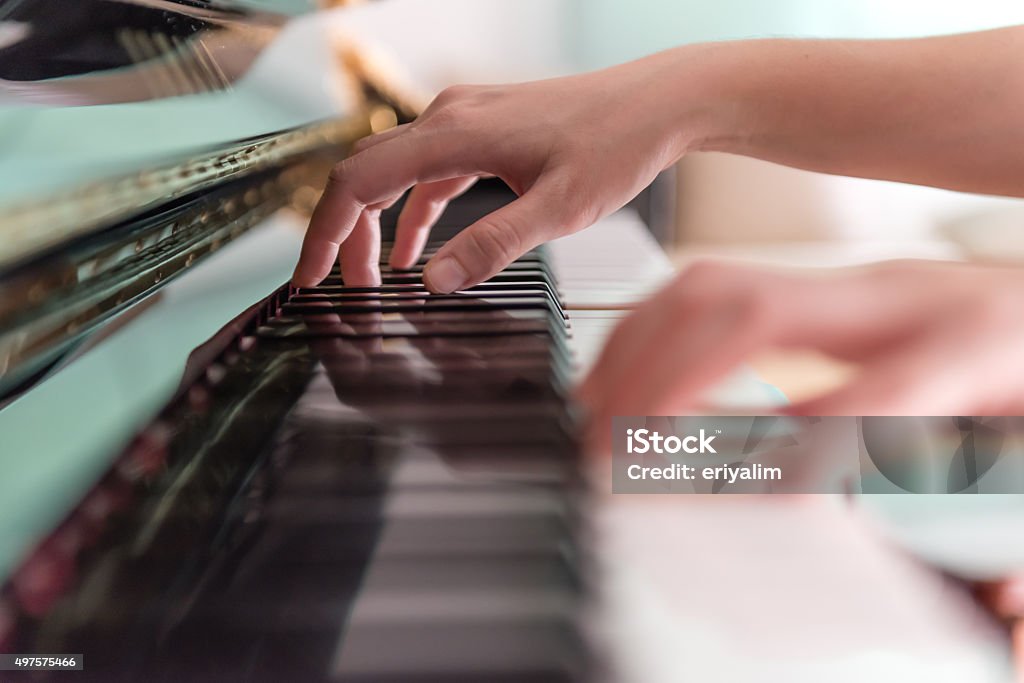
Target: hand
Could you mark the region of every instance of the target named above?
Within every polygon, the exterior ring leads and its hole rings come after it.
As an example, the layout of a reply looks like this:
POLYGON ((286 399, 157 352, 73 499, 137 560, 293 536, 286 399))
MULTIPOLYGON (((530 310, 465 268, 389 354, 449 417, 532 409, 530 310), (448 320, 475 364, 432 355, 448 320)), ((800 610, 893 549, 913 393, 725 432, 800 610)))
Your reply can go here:
POLYGON ((976 593, 983 604, 994 612, 996 616, 1008 622, 1011 632, 1011 645, 1015 664, 1016 676, 1014 680, 1024 681, 1024 576, 1019 574, 1000 581, 983 584, 977 587, 976 593))
MULTIPOLYGON (((449 292, 477 284, 501 270, 517 257, 544 241, 575 232, 625 204, 683 154, 699 127, 686 125, 686 118, 657 99, 667 56, 659 56, 590 74, 516 85, 487 87, 461 86, 444 90, 415 122, 370 137, 358 143, 354 155, 336 165, 311 222, 292 282, 298 286, 314 286, 326 276, 337 257, 347 285, 373 285, 378 283, 379 213, 412 187, 397 228, 391 266, 410 267, 418 259, 431 227, 449 200, 467 190, 480 174, 501 177, 520 198, 485 217, 454 238, 433 257, 424 272, 424 281, 432 292, 449 292)), ((671 77, 678 82, 678 66, 671 77)))
POLYGON ((590 408, 595 446, 603 447, 612 415, 672 415, 695 409, 703 391, 756 352, 773 347, 814 349, 861 366, 852 380, 835 391, 787 408, 788 413, 806 415, 972 415, 1021 414, 1024 402, 1024 270, 926 261, 895 261, 864 268, 842 270, 829 274, 789 274, 732 265, 698 264, 688 269, 624 320, 611 337, 592 372, 579 389, 579 397, 590 408))
POLYGON ((1008 82, 1007 60, 1024 53, 1024 26, 928 39, 884 41, 741 41, 685 46, 613 68, 572 77, 508 86, 448 88, 415 122, 371 137, 335 168, 312 220, 292 282, 300 287, 319 283, 338 256, 348 284, 373 285, 378 280, 379 212, 414 187, 399 223, 392 265, 398 267, 414 262, 431 226, 451 198, 466 190, 478 175, 497 175, 521 198, 477 222, 433 257, 424 274, 429 289, 444 293, 480 282, 538 243, 576 231, 627 202, 661 170, 692 149, 725 151, 823 172, 915 182, 963 190, 1024 196, 1019 117, 1023 89, 1008 82), (958 111, 958 117, 936 116, 933 112, 958 111))

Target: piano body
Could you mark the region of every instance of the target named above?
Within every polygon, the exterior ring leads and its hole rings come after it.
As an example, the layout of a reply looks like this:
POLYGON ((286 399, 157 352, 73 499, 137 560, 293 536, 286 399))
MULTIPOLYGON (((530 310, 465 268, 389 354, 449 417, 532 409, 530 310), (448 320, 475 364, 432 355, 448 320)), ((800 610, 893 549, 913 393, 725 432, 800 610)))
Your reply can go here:
MULTIPOLYGON (((854 509, 831 498, 797 503, 622 500, 603 494, 576 443, 569 387, 628 308, 671 274, 672 268, 633 210, 627 208, 589 230, 530 253, 487 283, 455 296, 426 296, 417 272, 385 272, 381 288, 344 288, 340 272, 310 291, 287 287, 306 217, 329 167, 360 137, 412 118, 421 102, 364 46, 330 30, 303 0, 192 1, 154 0, 10 0, 0 4, 0 111, 7 122, 0 275, 0 653, 81 653, 82 671, 32 675, 32 679, 195 681, 389 681, 964 680, 1005 680, 1005 646, 961 592, 879 542, 854 509)), ((431 238, 441 240, 512 197, 499 183, 484 182, 451 206, 431 238)), ((763 405, 780 397, 751 374, 740 374, 719 388, 718 403, 763 405)))

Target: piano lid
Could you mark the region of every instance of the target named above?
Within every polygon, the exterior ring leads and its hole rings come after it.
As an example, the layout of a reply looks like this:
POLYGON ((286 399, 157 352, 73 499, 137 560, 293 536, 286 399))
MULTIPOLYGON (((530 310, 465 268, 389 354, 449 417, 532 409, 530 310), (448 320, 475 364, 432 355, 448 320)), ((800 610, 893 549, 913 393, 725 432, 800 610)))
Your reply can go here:
POLYGON ((249 147, 249 142, 284 135, 294 143, 294 132, 315 125, 323 132, 326 120, 346 124, 340 134, 350 141, 367 131, 366 56, 351 56, 362 49, 352 38, 331 34, 315 16, 292 17, 320 6, 343 4, 297 0, 0 0, 0 270, 35 252, 96 229, 190 190, 210 178, 193 166, 249 147))
POLYGON ((356 139, 416 115, 419 99, 358 36, 334 33, 316 15, 300 16, 307 0, 214 0, 0 0, 0 251, 0 403, 36 382, 78 341, 277 209, 314 200, 330 167, 356 139))

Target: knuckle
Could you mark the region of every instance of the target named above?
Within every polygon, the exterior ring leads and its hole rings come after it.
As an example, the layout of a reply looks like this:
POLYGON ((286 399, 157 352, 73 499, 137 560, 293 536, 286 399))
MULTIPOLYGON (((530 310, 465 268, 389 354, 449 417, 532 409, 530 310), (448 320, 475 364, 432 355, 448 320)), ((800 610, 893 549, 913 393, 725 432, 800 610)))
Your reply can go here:
POLYGON ((468 117, 466 113, 464 105, 455 103, 440 106, 432 115, 429 121, 430 125, 435 128, 462 128, 467 122, 468 117))
POLYGON ((352 155, 358 154, 364 151, 371 144, 371 140, 372 136, 368 136, 358 140, 352 145, 351 152, 352 155))
POLYGON ((561 217, 570 232, 574 232, 595 223, 600 215, 600 209, 591 184, 584 179, 574 178, 567 174, 559 174, 546 181, 545 191, 559 209, 561 217))
POLYGON ((404 124, 372 133, 357 140, 352 144, 350 156, 358 155, 379 144, 383 144, 399 136, 408 134, 416 128, 411 125, 404 124))
POLYGON ((471 89, 471 86, 456 84, 443 88, 434 100, 441 103, 447 103, 455 101, 468 94, 471 89))
POLYGON ((362 196, 359 179, 358 164, 354 158, 350 157, 340 162, 333 167, 328 176, 328 187, 348 201, 352 201, 362 205, 369 204, 362 196))
POLYGON ((344 185, 351 171, 351 164, 348 159, 346 159, 334 165, 328 175, 328 183, 339 185, 339 186, 344 185))
POLYGON ((440 131, 427 129, 415 129, 395 142, 411 164, 415 164, 424 159, 437 158, 443 156, 450 151, 450 141, 447 136, 436 134, 440 131))
POLYGON ((479 254, 484 262, 493 264, 510 262, 520 255, 521 251, 522 241, 516 229, 506 221, 498 217, 492 217, 488 223, 466 233, 467 239, 471 249, 479 254))
POLYGON ((465 95, 461 95, 437 103, 423 122, 424 127, 435 130, 439 129, 444 130, 455 128, 464 133, 474 129, 480 117, 483 103, 477 98, 465 95))

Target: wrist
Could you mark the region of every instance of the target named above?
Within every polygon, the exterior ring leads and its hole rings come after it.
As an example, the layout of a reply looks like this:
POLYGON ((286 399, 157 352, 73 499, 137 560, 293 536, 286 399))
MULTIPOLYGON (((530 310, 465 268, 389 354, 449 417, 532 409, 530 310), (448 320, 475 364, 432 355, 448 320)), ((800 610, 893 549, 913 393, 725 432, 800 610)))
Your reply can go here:
POLYGON ((768 41, 743 41, 688 45, 663 53, 665 62, 653 71, 661 81, 659 88, 669 94, 667 105, 663 101, 662 106, 672 113, 672 125, 678 138, 674 143, 680 157, 696 151, 717 151, 742 154, 746 152, 757 128, 756 113, 761 110, 745 83, 750 64, 758 64, 757 53, 768 41))

